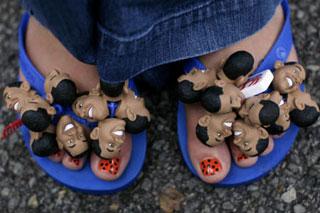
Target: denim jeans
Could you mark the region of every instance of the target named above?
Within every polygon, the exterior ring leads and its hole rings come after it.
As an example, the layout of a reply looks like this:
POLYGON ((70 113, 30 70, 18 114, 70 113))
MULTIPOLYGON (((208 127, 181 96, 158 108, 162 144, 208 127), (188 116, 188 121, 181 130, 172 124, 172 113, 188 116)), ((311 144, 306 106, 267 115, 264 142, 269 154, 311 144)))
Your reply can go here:
POLYGON ((164 86, 175 71, 175 62, 194 57, 218 50, 251 35, 263 27, 271 18, 281 0, 140 0, 118 0, 114 1, 98 0, 56 0, 52 1, 22 0, 25 9, 51 31, 76 58, 86 63, 97 65, 100 77, 107 82, 118 82, 138 76, 151 85, 164 86))

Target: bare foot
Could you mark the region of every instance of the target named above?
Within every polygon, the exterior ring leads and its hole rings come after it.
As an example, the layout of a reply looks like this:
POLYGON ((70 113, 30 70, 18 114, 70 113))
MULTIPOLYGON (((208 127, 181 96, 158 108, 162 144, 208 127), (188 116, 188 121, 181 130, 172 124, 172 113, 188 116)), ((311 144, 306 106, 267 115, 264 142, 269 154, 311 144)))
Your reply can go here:
MULTIPOLYGON (((43 76, 47 76, 51 72, 56 69, 69 74, 71 78, 75 83, 80 92, 84 91, 88 91, 95 87, 99 81, 99 77, 96 66, 83 63, 75 58, 60 42, 52 33, 45 28, 34 18, 30 17, 26 34, 25 44, 27 53, 32 63, 35 67, 43 76)), ((124 146, 119 157, 119 161, 120 167, 118 167, 118 171, 111 174, 106 173, 103 168, 98 166, 101 159, 92 153, 91 158, 91 167, 94 173, 99 177, 106 180, 113 180, 121 176, 127 165, 130 159, 131 153, 131 137, 128 135, 124 146)), ((87 157, 77 159, 72 157, 65 153, 61 152, 48 158, 55 162, 61 162, 66 167, 73 170, 77 170, 83 167, 87 157)), ((19 74, 22 81, 26 81, 20 70, 19 74)))
MULTIPOLYGON (((195 127, 200 117, 206 113, 199 104, 186 104, 185 106, 187 117, 188 139, 188 144, 189 154, 194 167, 195 167, 199 177, 204 181, 210 183, 215 183, 220 181, 228 174, 231 162, 230 158, 230 153, 226 145, 216 146, 212 148, 205 146, 197 139, 196 134, 195 127), (204 159, 216 159, 219 163, 219 171, 209 176, 202 169, 201 164, 204 159)), ((266 26, 265 26, 259 31, 253 35, 237 43, 218 51, 200 57, 201 60, 207 68, 215 70, 220 67, 221 62, 233 53, 239 50, 244 50, 250 52, 255 58, 254 68, 256 68, 272 47, 282 29, 283 22, 284 18, 281 6, 278 6, 273 17, 266 26)), ((249 166, 254 164, 257 160, 257 158, 236 160, 237 164, 243 166, 249 166)), ((297 61, 297 56, 294 46, 289 55, 288 61, 297 61)), ((239 153, 236 149, 232 148, 235 160, 239 157, 239 153)))

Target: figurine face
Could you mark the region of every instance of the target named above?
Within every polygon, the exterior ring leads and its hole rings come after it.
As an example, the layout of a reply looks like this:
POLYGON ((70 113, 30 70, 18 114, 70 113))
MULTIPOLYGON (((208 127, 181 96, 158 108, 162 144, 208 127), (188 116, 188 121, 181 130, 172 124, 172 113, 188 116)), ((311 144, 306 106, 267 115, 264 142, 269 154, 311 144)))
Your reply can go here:
POLYGON ((279 104, 280 108, 280 112, 279 116, 277 120, 274 124, 272 124, 267 128, 266 128, 269 133, 270 134, 275 135, 279 135, 286 131, 290 126, 290 123, 289 108, 288 104, 283 101, 282 100, 279 104))
POLYGON ((118 108, 117 107, 116 116, 119 118, 123 118, 126 122, 126 131, 130 133, 138 133, 145 129, 149 125, 150 119, 150 114, 144 104, 144 99, 140 97, 137 97, 133 91, 125 87, 121 101, 118 108))
POLYGON ((252 97, 247 99, 239 111, 239 115, 248 123, 258 126, 267 126, 272 124, 278 119, 279 115, 279 108, 278 104, 277 104, 270 99, 270 95, 266 94, 260 94, 262 95, 252 97))
POLYGON ((234 122, 233 127, 234 137, 233 142, 245 155, 250 156, 256 156, 260 154, 267 148, 269 141, 269 136, 267 132, 264 128, 251 126, 240 120, 238 120, 234 122))
POLYGON ((65 150, 70 156, 75 157, 80 156, 87 151, 89 147, 88 144, 85 134, 85 130, 84 129, 79 123, 75 121, 70 117, 66 115, 61 117, 57 125, 57 140, 59 147, 59 148, 65 150))
POLYGON ((178 91, 180 100, 186 103, 193 103, 198 101, 200 97, 201 91, 209 87, 214 85, 214 82, 216 78, 216 74, 214 70, 201 70, 193 68, 189 73, 182 75, 178 78, 178 91))
POLYGON ((298 89, 299 89, 300 84, 305 80, 306 74, 304 69, 300 64, 293 62, 286 63, 284 64, 278 61, 277 61, 275 65, 275 68, 273 84, 274 89, 279 91, 281 94, 285 94, 290 93, 298 89))
POLYGON ((99 156, 103 158, 109 159, 115 157, 120 153, 121 147, 124 142, 125 138, 125 123, 123 120, 111 118, 112 119, 106 119, 102 121, 99 122, 98 127, 94 128, 91 133, 90 135, 91 139, 95 140, 99 140, 93 142, 93 151, 99 156))
POLYGON ((230 112, 234 109, 237 109, 241 107, 242 100, 244 99, 244 95, 241 93, 240 89, 235 86, 232 84, 219 80, 220 81, 215 81, 216 86, 211 87, 202 95, 201 102, 204 108, 208 111, 214 113, 226 113, 230 112))
POLYGON ((54 103, 60 104, 64 106, 66 106, 71 105, 76 98, 77 94, 77 89, 75 84, 72 80, 71 82, 69 75, 65 73, 62 73, 56 70, 54 70, 46 77, 44 86, 47 97, 47 99, 51 104, 54 103))
POLYGON ((232 83, 239 87, 247 81, 248 77, 252 72, 253 71, 254 59, 252 55, 248 52, 244 51, 238 51, 229 56, 229 57, 225 62, 221 69, 217 72, 218 79, 224 80, 225 82, 232 83))
POLYGON ((109 114, 107 103, 107 101, 101 96, 97 94, 91 94, 87 95, 83 95, 76 99, 72 106, 73 107, 73 111, 80 117, 84 118, 90 121, 100 121, 106 118, 109 114))
POLYGON ((301 127, 306 127, 311 125, 316 122, 319 116, 319 108, 316 102, 311 98, 310 94, 297 90, 289 94, 288 94, 287 102, 289 107, 290 114, 290 118, 292 122, 301 127))
POLYGON ((6 107, 9 109, 16 110, 14 111, 19 112, 20 109, 22 104, 27 98, 32 96, 35 95, 35 91, 33 91, 30 89, 30 85, 26 82, 16 82, 6 87, 3 94, 6 107))
POLYGON ((30 86, 26 83, 22 83, 19 87, 13 87, 7 86, 4 92, 4 97, 6 104, 9 109, 13 109, 17 112, 21 114, 22 123, 27 126, 31 131, 38 132, 44 131, 49 125, 51 121, 51 116, 56 113, 55 109, 51 106, 44 100, 40 96, 36 95, 35 91, 30 90, 30 86))
POLYGON ((206 145, 211 146, 220 145, 223 141, 224 143, 225 138, 231 136, 232 134, 232 125, 236 117, 236 114, 232 112, 224 114, 214 114, 206 115, 200 118, 198 124, 196 128, 196 133, 199 140, 206 145))

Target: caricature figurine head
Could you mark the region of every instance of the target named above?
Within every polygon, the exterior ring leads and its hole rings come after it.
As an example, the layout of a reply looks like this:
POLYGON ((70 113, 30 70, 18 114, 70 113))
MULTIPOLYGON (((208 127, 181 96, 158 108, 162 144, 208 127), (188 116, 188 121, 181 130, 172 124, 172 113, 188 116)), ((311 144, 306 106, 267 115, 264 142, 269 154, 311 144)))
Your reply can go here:
POLYGON ((282 94, 287 94, 299 89, 300 84, 304 81, 306 77, 306 73, 304 68, 299 64, 296 62, 291 62, 283 63, 279 61, 278 60, 275 64, 275 68, 273 84, 273 88, 278 91, 282 94))
POLYGON ((45 85, 44 85, 47 98, 50 104, 54 103, 59 104, 63 106, 67 106, 71 105, 76 98, 77 96, 77 89, 75 83, 71 80, 70 79, 69 75, 65 73, 63 73, 57 70, 53 70, 48 76, 47 75, 45 81, 45 85))
POLYGON ((242 106, 239 111, 239 115, 247 122, 253 125, 260 126, 267 126, 273 124, 278 119, 280 112, 280 110, 278 104, 276 103, 271 99, 269 94, 262 94, 260 95, 248 98, 242 106))
POLYGON ((282 100, 279 104, 279 108, 280 110, 278 119, 274 123, 267 127, 266 128, 269 134, 274 135, 279 135, 286 131, 290 126, 291 121, 290 120, 289 111, 289 107, 287 103, 282 100))
POLYGON ((210 114, 204 116, 199 119, 196 129, 196 134, 199 140, 204 144, 208 146, 213 146, 221 144, 225 139, 226 138, 232 135, 232 125, 236 117, 236 114, 232 112, 228 113, 222 114, 210 114))
POLYGON ((56 153, 59 151, 59 148, 57 144, 56 138, 56 134, 50 132, 46 132, 40 133, 30 132, 30 145, 33 153, 38 156, 41 157, 47 157, 56 153))
POLYGON ((144 103, 144 99, 135 95, 135 94, 132 90, 128 88, 124 88, 123 95, 118 107, 116 111, 116 117, 123 119, 126 123, 126 127, 125 128, 127 132, 134 134, 138 133, 144 130, 149 126, 150 120, 150 114, 144 103))
POLYGON ((267 131, 263 128, 261 127, 256 127, 246 124, 244 121, 240 120, 236 120, 233 124, 233 130, 234 134, 233 143, 237 146, 238 146, 241 151, 244 154, 251 157, 259 155, 265 151, 269 143, 269 135, 267 131))
POLYGON ((214 85, 214 82, 216 78, 216 74, 214 70, 201 70, 194 68, 191 71, 185 74, 181 75, 178 79, 178 95, 180 100, 185 103, 194 103, 199 101, 200 100, 201 92, 209 87, 214 85))
POLYGON ((76 99, 72 105, 73 110, 78 117, 84 118, 90 121, 99 121, 103 120, 109 116, 109 112, 107 104, 107 100, 96 90, 92 90, 87 95, 87 93, 80 96, 76 99))
POLYGON ((238 51, 230 55, 227 59, 222 67, 217 73, 217 77, 222 80, 227 81, 226 82, 235 84, 236 86, 240 86, 244 84, 253 70, 254 60, 253 56, 248 52, 246 51, 238 51))
POLYGON ((216 80, 215 82, 215 86, 213 86, 209 88, 202 94, 201 101, 202 106, 208 111, 212 113, 226 113, 230 112, 234 109, 239 109, 241 106, 242 100, 244 99, 244 95, 241 93, 240 89, 233 85, 234 84, 226 83, 221 80, 216 80))
POLYGON ((316 122, 319 116, 319 107, 315 101, 311 98, 310 94, 298 90, 288 95, 288 102, 290 109, 290 118, 293 123, 300 127, 306 127, 311 125, 316 122))
POLYGON ((26 127, 32 131, 36 132, 40 132, 45 130, 49 125, 51 121, 51 116, 56 113, 55 109, 51 106, 43 99, 33 91, 30 89, 30 85, 25 82, 21 83, 17 83, 11 84, 5 88, 4 93, 4 98, 6 105, 9 109, 12 109, 21 114, 21 118, 23 123, 26 127))
POLYGON ((65 150, 70 156, 75 157, 79 157, 86 153, 88 151, 89 147, 84 128, 77 122, 67 115, 65 115, 60 118, 58 123, 56 132, 57 136, 57 140, 60 150, 65 150))
POLYGON ((100 80, 100 86, 103 93, 107 96, 112 97, 116 97, 120 96, 122 92, 125 85, 125 82, 113 83, 108 83, 102 80, 100 80))
POLYGON ((110 118, 99 122, 98 126, 91 131, 90 138, 95 141, 92 141, 92 149, 99 157, 107 159, 110 159, 114 157, 118 156, 125 139, 125 121, 124 121, 120 119, 110 118))

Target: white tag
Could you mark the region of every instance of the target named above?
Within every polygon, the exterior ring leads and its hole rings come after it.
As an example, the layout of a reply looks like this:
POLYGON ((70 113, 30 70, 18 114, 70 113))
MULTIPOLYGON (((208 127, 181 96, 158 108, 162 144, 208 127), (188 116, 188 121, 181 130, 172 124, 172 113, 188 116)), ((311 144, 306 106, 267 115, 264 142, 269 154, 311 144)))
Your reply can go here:
POLYGON ((264 71, 249 77, 248 81, 240 88, 242 93, 244 94, 245 98, 248 98, 259 94, 267 90, 272 82, 274 77, 270 69, 264 71))

